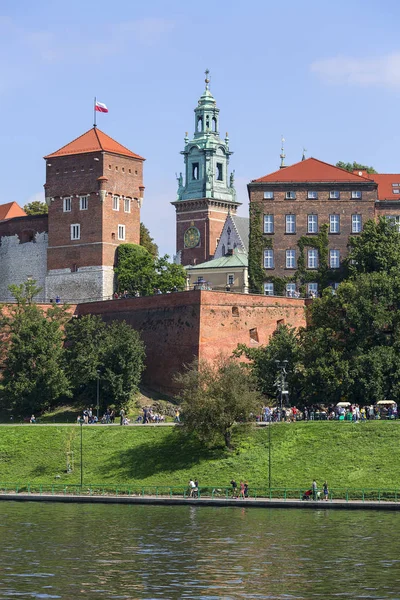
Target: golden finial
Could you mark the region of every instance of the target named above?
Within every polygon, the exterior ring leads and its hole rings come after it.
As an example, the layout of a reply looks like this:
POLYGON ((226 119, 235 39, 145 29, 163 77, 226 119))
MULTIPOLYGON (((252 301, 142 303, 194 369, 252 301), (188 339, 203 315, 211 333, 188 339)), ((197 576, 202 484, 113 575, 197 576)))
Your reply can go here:
POLYGON ((205 80, 206 86, 206 90, 210 89, 209 88, 209 84, 210 82, 209 73, 210 73, 209 69, 206 69, 205 72, 206 77, 205 80))

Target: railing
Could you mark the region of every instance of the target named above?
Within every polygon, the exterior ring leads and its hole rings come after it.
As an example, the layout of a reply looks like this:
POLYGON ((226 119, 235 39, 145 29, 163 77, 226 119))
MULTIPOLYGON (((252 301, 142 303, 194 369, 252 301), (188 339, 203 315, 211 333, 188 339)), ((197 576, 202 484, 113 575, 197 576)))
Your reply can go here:
MULTIPOLYGON (((234 493, 232 487, 218 486, 200 486, 198 491, 191 492, 187 486, 150 486, 89 484, 80 486, 79 484, 48 484, 26 483, 0 483, 0 495, 15 494, 24 494, 68 496, 97 496, 120 497, 177 498, 231 499, 240 497, 239 489, 234 493)), ((339 501, 352 502, 400 502, 400 489, 345 488, 335 488, 329 491, 327 498, 329 502, 339 501)), ((277 488, 260 487, 248 489, 245 499, 276 500, 305 500, 309 488, 277 488)), ((323 506, 325 500, 323 492, 319 490, 317 498, 323 506)), ((312 495, 308 498, 312 500, 312 495)))

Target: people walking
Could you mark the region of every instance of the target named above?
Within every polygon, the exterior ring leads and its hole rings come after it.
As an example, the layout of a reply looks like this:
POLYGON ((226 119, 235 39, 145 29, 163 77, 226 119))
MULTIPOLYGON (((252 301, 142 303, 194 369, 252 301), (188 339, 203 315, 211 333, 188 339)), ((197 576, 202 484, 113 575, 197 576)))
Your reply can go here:
POLYGON ((323 484, 323 488, 324 500, 327 501, 328 501, 329 491, 327 482, 326 480, 323 484))
POLYGON ((236 480, 232 479, 230 483, 232 487, 232 490, 233 498, 237 498, 237 485, 236 480))
POLYGON ((317 484, 316 480, 314 479, 312 483, 312 490, 313 500, 317 500, 318 499, 317 484))
POLYGON ((125 412, 123 408, 120 411, 120 425, 122 426, 124 423, 125 412))

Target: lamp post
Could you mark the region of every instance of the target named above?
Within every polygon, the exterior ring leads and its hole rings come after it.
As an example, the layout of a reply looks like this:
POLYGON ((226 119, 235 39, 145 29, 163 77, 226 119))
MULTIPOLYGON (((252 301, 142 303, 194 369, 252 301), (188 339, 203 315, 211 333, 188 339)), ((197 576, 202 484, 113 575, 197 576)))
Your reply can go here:
POLYGON ((96 406, 97 418, 97 423, 99 420, 99 386, 100 376, 100 372, 101 371, 97 370, 97 402, 96 406))
POLYGON ((283 394, 287 395, 288 393, 286 389, 286 380, 288 360, 278 361, 280 360, 275 360, 276 365, 279 370, 279 378, 277 382, 277 386, 280 393, 279 404, 280 402, 280 408, 282 411, 283 403, 283 394))
POLYGON ((81 433, 80 438, 80 485, 82 489, 83 483, 83 424, 84 420, 81 416, 80 423, 80 429, 81 433))
POLYGON ((269 456, 268 465, 268 474, 269 488, 271 491, 271 434, 272 418, 271 411, 269 415, 268 432, 268 452, 269 456))

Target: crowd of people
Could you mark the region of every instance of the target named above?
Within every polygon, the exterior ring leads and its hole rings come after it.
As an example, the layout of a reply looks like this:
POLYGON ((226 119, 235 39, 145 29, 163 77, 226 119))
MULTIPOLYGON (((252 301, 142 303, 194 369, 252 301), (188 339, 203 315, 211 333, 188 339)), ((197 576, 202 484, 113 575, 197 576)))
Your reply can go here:
POLYGON ((341 402, 336 405, 321 406, 313 405, 305 407, 301 410, 295 406, 291 407, 276 407, 264 406, 260 414, 255 416, 256 422, 292 422, 301 420, 305 421, 324 420, 342 420, 357 422, 370 420, 389 419, 398 419, 398 410, 397 403, 394 402, 386 404, 361 406, 356 403, 341 402))

